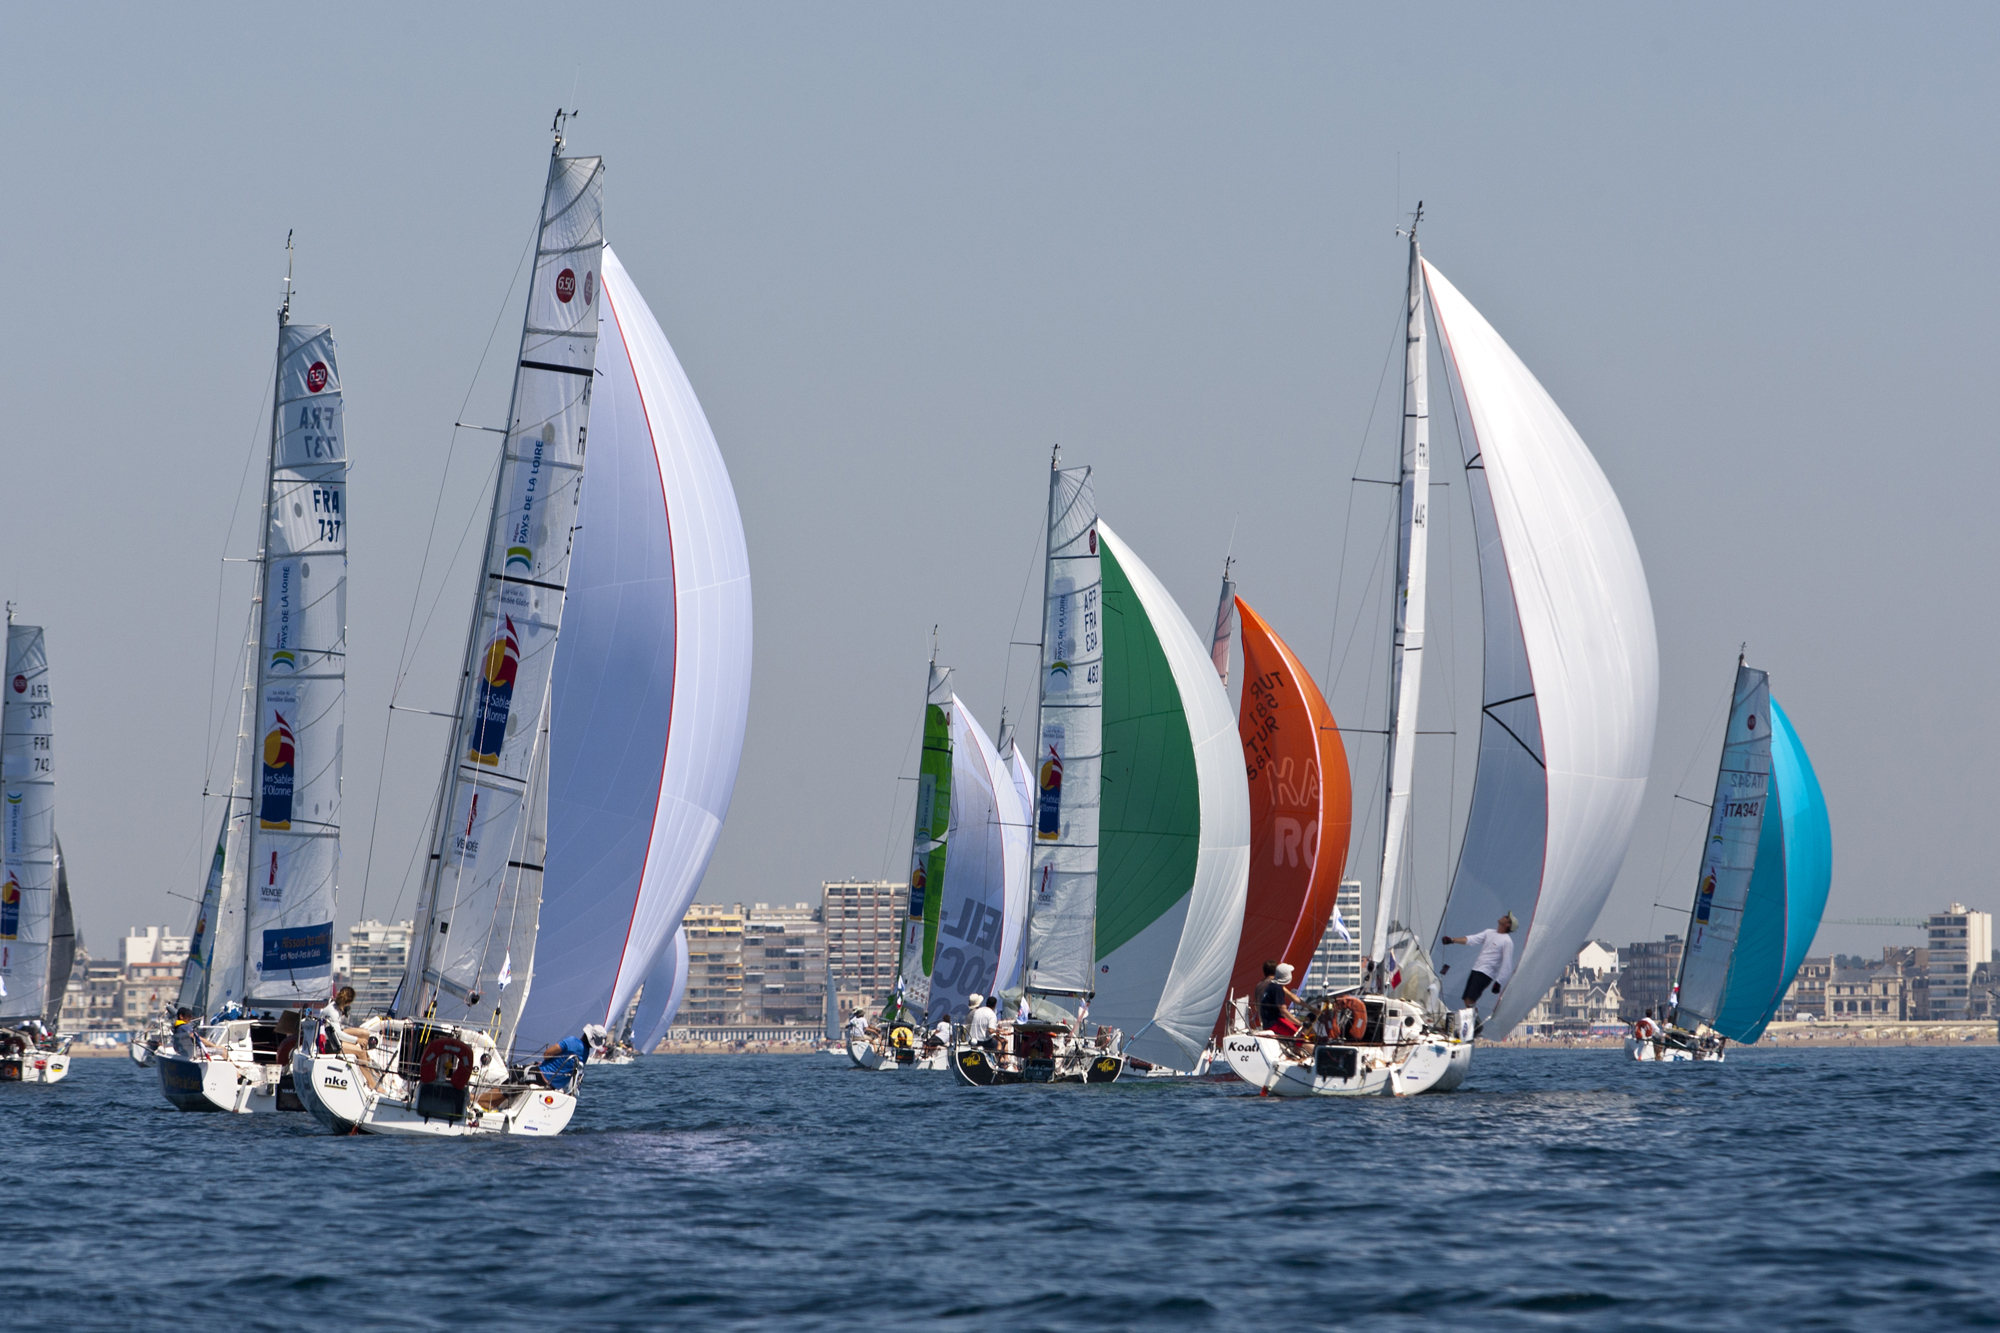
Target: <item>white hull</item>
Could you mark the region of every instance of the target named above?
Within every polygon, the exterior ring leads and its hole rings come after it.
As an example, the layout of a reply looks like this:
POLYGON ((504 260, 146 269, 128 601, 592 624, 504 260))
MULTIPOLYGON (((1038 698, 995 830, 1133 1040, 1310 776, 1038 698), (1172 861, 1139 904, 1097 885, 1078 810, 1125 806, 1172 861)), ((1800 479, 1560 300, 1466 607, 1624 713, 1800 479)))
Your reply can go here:
POLYGON ((849 1039, 847 1053, 853 1067, 871 1071, 945 1072, 950 1068, 949 1053, 945 1048, 940 1048, 928 1054, 917 1048, 906 1048, 909 1059, 897 1059, 897 1051, 880 1049, 868 1042, 849 1039))
POLYGON ((1669 1063, 1688 1062, 1722 1063, 1726 1053, 1721 1049, 1694 1051, 1655 1040, 1627 1037, 1624 1045, 1628 1056, 1633 1061, 1669 1063))
POLYGON ((0 1076, 0 1081, 15 1081, 38 1084, 53 1084, 66 1078, 70 1067, 70 1057, 67 1051, 29 1050, 17 1057, 9 1057, 4 1063, 10 1066, 19 1063, 19 1079, 0 1076))
POLYGON ((152 1067, 156 1061, 156 1049, 145 1040, 135 1039, 128 1044, 128 1055, 135 1064, 143 1068, 152 1067))
POLYGON ((163 1049, 155 1055, 163 1094, 172 1105, 183 1111, 252 1114, 277 1110, 281 1069, 273 1064, 240 1063, 230 1058, 188 1058, 163 1049))
MULTIPOLYGON (((307 1110, 330 1131, 413 1137, 460 1137, 491 1134, 548 1137, 562 1133, 575 1112, 574 1092, 507 1083, 504 1061, 482 1059, 480 1069, 492 1075, 475 1074, 464 1086, 461 1106, 441 1086, 442 1101, 430 1101, 425 1087, 412 1084, 398 1073, 397 1045, 392 1039, 366 1053, 322 1054, 315 1052, 310 1029, 293 1056, 293 1084, 307 1110)), ((454 1035, 489 1054, 493 1044, 481 1033, 440 1029, 440 1035, 454 1035)))
MULTIPOLYGON (((1462 1025, 1458 1033, 1432 1033, 1410 1024, 1413 1039, 1383 1044, 1337 1043, 1313 1049, 1282 1041, 1267 1031, 1233 1032, 1223 1040, 1223 1053, 1236 1075, 1271 1096, 1409 1096, 1429 1092, 1450 1092, 1462 1084, 1469 1070, 1474 1044, 1462 1025)), ((1421 1020, 1419 1011, 1401 1001, 1389 1001, 1390 1014, 1421 1020)))

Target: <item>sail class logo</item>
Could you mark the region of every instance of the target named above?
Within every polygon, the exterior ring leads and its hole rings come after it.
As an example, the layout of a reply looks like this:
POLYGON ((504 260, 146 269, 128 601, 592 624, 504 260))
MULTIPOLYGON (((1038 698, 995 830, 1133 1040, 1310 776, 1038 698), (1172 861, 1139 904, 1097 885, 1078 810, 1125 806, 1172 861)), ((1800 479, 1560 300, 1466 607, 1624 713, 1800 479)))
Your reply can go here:
POLYGON ((13 679, 13 688, 16 693, 25 693, 26 689, 26 677, 22 674, 17 674, 13 679))
POLYGON ((594 302, 595 282, 594 271, 586 273, 584 284, 584 299, 587 307, 594 302))
POLYGON ((262 830, 290 830, 294 787, 295 739, 292 729, 282 715, 273 711, 274 724, 264 737, 263 746, 259 820, 262 830))
POLYGON ((315 361, 308 369, 305 382, 309 392, 317 394, 325 388, 329 379, 329 369, 323 361, 315 361))
POLYGON ((533 551, 531 547, 522 545, 508 547, 504 568, 510 570, 518 564, 524 571, 533 572, 533 551))
POLYGON ((573 269, 565 268, 557 276, 555 283, 555 293, 560 303, 567 304, 571 302, 575 294, 577 285, 573 269))
POLYGON ((514 686, 519 666, 519 640, 509 615, 485 648, 473 716, 473 735, 469 756, 472 761, 485 766, 497 766, 504 739, 514 686))

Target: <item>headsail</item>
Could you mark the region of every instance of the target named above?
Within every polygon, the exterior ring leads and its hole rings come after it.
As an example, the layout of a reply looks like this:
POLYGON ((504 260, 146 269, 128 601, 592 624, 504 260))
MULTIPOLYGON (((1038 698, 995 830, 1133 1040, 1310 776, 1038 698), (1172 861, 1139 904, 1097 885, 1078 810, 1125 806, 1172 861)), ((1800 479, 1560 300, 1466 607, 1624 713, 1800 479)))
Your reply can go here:
POLYGON ((1229 985, 1231 995, 1251 996, 1262 980, 1261 964, 1267 960, 1289 963, 1302 978, 1335 907, 1348 849, 1352 801, 1347 756, 1331 711, 1303 664, 1261 616, 1239 597, 1244 663, 1238 734, 1248 786, 1250 817, 1250 855, 1243 923, 1229 985))
POLYGON ((1028 767, 1008 724, 1003 721, 995 783, 999 798, 1007 883, 999 960, 993 985, 994 993, 1012 991, 1020 985, 1023 966, 1024 927, 1027 916, 1033 821, 1032 780, 1028 767))
POLYGON ((12 623, 10 616, 6 631, 6 668, 0 706, 0 983, 0 1021, 42 1017, 50 975, 56 870, 53 727, 49 675, 42 627, 12 623))
POLYGON ((1229 575, 1231 560, 1226 558, 1219 600, 1210 642, 1210 657, 1221 682, 1226 688, 1229 682, 1229 669, 1233 619, 1237 609, 1236 583, 1229 575))
POLYGON ((1035 791, 1024 986, 1028 993, 1076 1001, 1094 993, 1099 851, 1099 777, 1102 764, 1103 612, 1097 517, 1089 467, 1052 470, 1050 487, 1038 739, 1034 763, 1035 791))
POLYGON ((1781 858, 1764 878, 1757 906, 1752 903, 1752 877, 1760 865, 1759 842, 1770 798, 1771 730, 1767 674, 1738 661, 1723 748, 1676 990, 1676 1023, 1689 1031, 1712 1022, 1721 1011, 1743 927, 1750 926, 1750 939, 1775 939, 1777 955, 1782 958, 1784 898, 1781 858))
POLYGON ((76 932, 67 872, 67 862, 58 836, 55 840, 56 880, 51 933, 50 957, 43 1022, 52 1031, 56 1029, 74 964, 76 945, 76 932))
POLYGON ((1249 802, 1236 725, 1206 646, 1150 569, 1100 520, 1104 611, 1103 778, 1097 905, 1096 992, 1090 1018, 1125 1032, 1128 1052, 1179 1068, 1191 1067, 1206 1043, 1226 992, 1237 949, 1246 896, 1250 835, 1249 802))
POLYGON ((329 328, 288 323, 289 302, 280 319, 276 399, 261 558, 251 742, 247 794, 239 880, 245 891, 244 996, 255 1003, 298 1004, 324 995, 332 968, 335 889, 338 871, 346 642, 346 470, 342 384, 329 328))
POLYGON ((1490 927, 1507 910, 1518 919, 1516 974, 1492 1010, 1487 1031, 1503 1035, 1549 990, 1586 942, 1628 849, 1651 758, 1658 696, 1658 649, 1645 575, 1624 513, 1598 463, 1547 392, 1481 315, 1427 262, 1422 270, 1471 421, 1463 445, 1479 546, 1485 641, 1480 747, 1473 803, 1441 930, 1458 936, 1490 927))
POLYGON ((747 721, 752 643, 750 576, 742 524, 726 466, 704 413, 660 325, 610 247, 604 247, 601 274, 604 314, 590 420, 590 483, 583 491, 553 686, 549 848, 533 987, 521 1019, 519 1044, 541 1046, 596 1022, 615 1027, 638 987, 665 958, 715 848, 732 796, 747 721))
POLYGON ((564 158, 557 153, 550 163, 512 398, 464 664, 460 696, 401 1003, 420 1016, 492 1028, 503 1049, 509 1048, 531 974, 546 838, 548 704, 580 492, 596 355, 602 239, 602 161, 596 157, 564 158))
POLYGON ((949 711, 952 768, 949 870, 932 896, 937 900, 938 928, 929 976, 927 1020, 933 1022, 948 1013, 961 1023, 968 1017, 970 993, 994 994, 997 975, 1004 965, 1008 900, 1013 885, 1008 858, 1009 821, 1020 817, 1012 779, 987 735, 960 698, 953 695, 949 711))
POLYGON ((685 925, 680 925, 645 978, 644 990, 633 1024, 635 1047, 642 1055, 656 1049, 674 1022, 685 996, 689 969, 689 950, 685 925))
POLYGON ((229 808, 225 807, 211 863, 190 935, 190 944, 176 1000, 176 1008, 186 1007, 199 1016, 207 1015, 210 995, 210 973, 217 946, 220 900, 230 822, 229 808))

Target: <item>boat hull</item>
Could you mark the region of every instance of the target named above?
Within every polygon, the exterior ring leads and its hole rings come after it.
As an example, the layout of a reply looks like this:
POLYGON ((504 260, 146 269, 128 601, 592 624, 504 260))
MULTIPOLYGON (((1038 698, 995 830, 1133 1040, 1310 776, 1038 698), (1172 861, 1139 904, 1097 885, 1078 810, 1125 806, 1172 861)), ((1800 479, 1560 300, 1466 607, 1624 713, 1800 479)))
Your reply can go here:
POLYGON ((1407 1096, 1452 1090, 1462 1083, 1470 1066, 1472 1042, 1432 1034, 1417 1042, 1388 1047, 1327 1045, 1304 1057, 1267 1032, 1232 1033, 1223 1040, 1223 1052, 1236 1075, 1271 1096, 1407 1096))
POLYGON ((0 1082, 18 1082, 38 1084, 52 1084, 63 1080, 69 1073, 70 1057, 67 1051, 30 1050, 18 1056, 0 1060, 0 1082))
POLYGON ((927 1054, 913 1047, 883 1050, 868 1042, 849 1039, 847 1051, 851 1064, 856 1068, 872 1071, 944 1072, 950 1065, 949 1052, 942 1048, 927 1054))
POLYGON ((154 1053, 164 1097, 179 1110, 191 1112, 263 1113, 280 1109, 281 1071, 277 1065, 241 1064, 231 1060, 191 1058, 164 1050, 154 1053))
POLYGON ((1126 1062, 1123 1056, 1107 1052, 1080 1052, 1049 1060, 1007 1061, 993 1051, 982 1047, 955 1047, 950 1054, 951 1067, 960 1084, 971 1086, 1031 1083, 1107 1083, 1117 1081, 1125 1072, 1126 1062))
POLYGON ((307 1111, 324 1126, 336 1134, 367 1134, 425 1138, 500 1135, 551 1137, 565 1130, 577 1107, 575 1095, 551 1088, 523 1089, 493 1108, 472 1107, 463 1117, 426 1115, 415 1105, 416 1097, 405 1100, 390 1094, 401 1090, 391 1073, 362 1065, 350 1056, 315 1054, 302 1049, 293 1056, 293 1082, 307 1111))
POLYGON ((1625 1040, 1625 1049, 1629 1058, 1638 1062, 1661 1063, 1699 1062, 1704 1063, 1722 1063, 1726 1054, 1720 1049, 1695 1051, 1659 1041, 1628 1036, 1625 1040))

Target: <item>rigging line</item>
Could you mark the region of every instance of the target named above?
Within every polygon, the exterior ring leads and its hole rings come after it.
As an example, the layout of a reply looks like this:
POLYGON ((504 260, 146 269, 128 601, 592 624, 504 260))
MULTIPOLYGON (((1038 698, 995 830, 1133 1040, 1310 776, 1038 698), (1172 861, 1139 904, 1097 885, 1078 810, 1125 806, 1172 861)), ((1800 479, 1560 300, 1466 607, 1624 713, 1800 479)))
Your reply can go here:
MULTIPOLYGON (((1660 852, 1659 869, 1653 896, 1656 900, 1661 894, 1669 867, 1680 858, 1673 854, 1671 839, 1674 817, 1678 810, 1670 800, 1667 827, 1662 836, 1660 852)), ((1714 712, 1710 712, 1708 721, 1692 743, 1688 762, 1673 794, 1678 796, 1678 788, 1683 787, 1705 749, 1710 734, 1715 727, 1714 712)), ((1726 735, 1728 713, 1734 702, 1735 677, 1732 673, 1729 683, 1722 694, 1721 711, 1726 735)), ((1649 921, 1649 932, 1658 925, 1655 918, 1649 921)))
MULTIPOLYGON (((1010 646, 1029 646, 1012 641, 1012 637, 1018 630, 1020 616, 1025 606, 1025 598, 1031 584, 1037 562, 1037 556, 1046 556, 1047 541, 1043 528, 1046 518, 1042 516, 1037 519, 1037 540, 1032 544, 1031 557, 1026 570, 1015 616, 1010 625, 1010 646)), ((1003 713, 1008 702, 1008 688, 1011 681, 1011 650, 1006 655, 1006 664, 1003 673, 1002 704, 1003 713)), ((1034 646, 1041 647, 1045 646, 1037 641, 1034 646)))
POLYGON ((1407 314, 1399 314, 1398 323, 1392 327, 1391 336, 1377 386, 1358 446, 1355 461, 1350 470, 1350 485, 1348 489, 1347 512, 1343 520, 1341 557, 1336 572, 1336 600, 1330 633, 1327 672, 1332 672, 1334 650, 1338 637, 1346 562, 1347 538, 1350 532, 1355 490, 1353 483, 1358 477, 1373 423, 1378 411, 1388 368, 1394 356, 1399 330, 1407 324, 1407 314))
MULTIPOLYGON (((477 385, 497 333, 509 307, 523 268, 540 235, 543 220, 538 210, 535 224, 517 262, 517 266, 493 322, 458 412, 454 416, 454 424, 449 440, 447 454, 417 579, 413 589, 411 606, 399 655, 397 671, 392 690, 391 705, 397 701, 408 667, 411 636, 434 542, 437 524, 455 454, 458 430, 477 385)), ((365 908, 377 826, 393 711, 385 714, 374 809, 371 819, 369 849, 365 857, 362 904, 365 908)), ((453 560, 454 566, 458 555, 455 550, 453 560)), ((425 623, 426 631, 430 622, 427 616, 425 623)), ((403 888, 407 889, 407 872, 403 888)), ((444 581, 449 582, 448 570, 444 581)), ((402 898, 399 890, 398 906, 402 898)))
MULTIPOLYGON (((888 832, 885 838, 885 848, 878 879, 887 880, 887 869, 892 852, 895 833, 895 817, 900 805, 900 787, 892 788, 892 804, 890 815, 888 832)), ((906 765, 910 755, 910 749, 921 730, 922 720, 921 714, 918 723, 913 726, 903 755, 898 765, 899 770, 906 765)))

